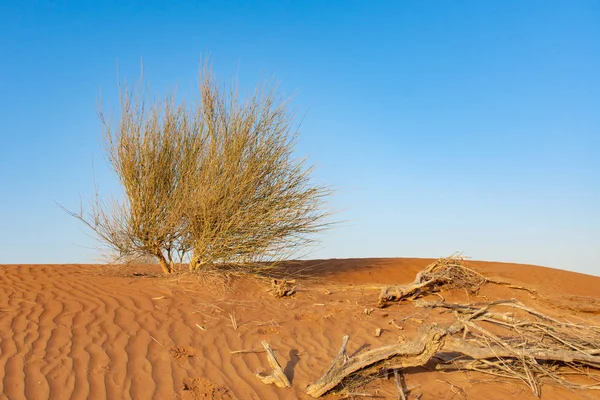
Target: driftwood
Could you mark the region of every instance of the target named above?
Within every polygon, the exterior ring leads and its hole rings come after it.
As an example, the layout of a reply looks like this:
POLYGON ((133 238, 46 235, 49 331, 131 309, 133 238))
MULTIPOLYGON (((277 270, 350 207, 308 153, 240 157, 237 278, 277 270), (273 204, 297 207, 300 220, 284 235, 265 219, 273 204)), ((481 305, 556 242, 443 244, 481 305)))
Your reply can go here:
POLYGON ((382 288, 378 299, 378 307, 385 307, 387 303, 393 301, 412 300, 439 291, 441 287, 469 289, 472 292, 477 292, 481 286, 488 282, 487 278, 472 269, 467 267, 464 263, 464 258, 459 254, 446 258, 442 258, 437 260, 418 273, 412 283, 405 285, 390 286, 382 288))
POLYGON ((263 383, 268 384, 274 384, 278 387, 290 387, 291 383, 285 374, 281 366, 277 360, 273 351, 269 345, 266 341, 262 341, 262 345, 267 353, 267 358, 270 365, 273 370, 272 374, 266 376, 259 374, 255 374, 263 383))
POLYGON ((423 366, 434 357, 442 362, 436 369, 463 369, 477 371, 505 378, 517 379, 528 385, 536 396, 541 396, 541 382, 549 382, 573 389, 600 389, 598 384, 587 385, 565 379, 570 375, 576 374, 593 377, 598 383, 600 376, 589 373, 590 368, 600 370, 600 327, 578 324, 553 318, 511 299, 483 303, 461 304, 441 302, 416 304, 428 308, 443 308, 455 314, 455 322, 444 329, 434 325, 426 326, 417 339, 409 343, 384 346, 347 358, 346 351, 348 336, 344 337, 344 344, 330 367, 320 379, 308 387, 307 393, 314 397, 320 397, 345 381, 352 380, 357 374, 379 370, 394 371, 395 376, 405 368, 423 366), (499 308, 514 310, 514 312, 498 311, 499 308))
POLYGON ((430 326, 418 340, 409 343, 384 346, 359 354, 344 361, 341 359, 346 352, 346 339, 332 365, 320 379, 308 386, 307 393, 311 396, 317 398, 323 395, 338 385, 347 377, 353 373, 368 367, 387 368, 404 368, 425 365, 441 347, 444 331, 434 326, 430 326))

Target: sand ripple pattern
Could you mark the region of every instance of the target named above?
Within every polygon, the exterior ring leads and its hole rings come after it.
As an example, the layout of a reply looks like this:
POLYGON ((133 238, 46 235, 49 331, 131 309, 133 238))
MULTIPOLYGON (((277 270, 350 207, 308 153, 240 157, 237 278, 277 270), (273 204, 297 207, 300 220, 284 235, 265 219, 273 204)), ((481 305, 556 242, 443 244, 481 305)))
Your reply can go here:
MULTIPOLYGON (((375 283, 409 282, 430 260, 409 259, 365 260, 318 260, 304 263, 322 274, 305 281, 299 281, 300 289, 293 298, 276 299, 264 290, 269 284, 255 279, 236 280, 225 290, 219 290, 218 283, 142 277, 110 276, 100 266, 70 265, 0 265, 0 400, 93 399, 289 399, 307 398, 303 389, 321 375, 336 354, 344 334, 351 335, 349 352, 404 340, 424 324, 440 321, 440 314, 421 315, 422 310, 408 304, 373 310, 377 295, 375 283), (264 353, 230 354, 236 350, 261 348, 261 340, 268 340, 294 387, 286 389, 263 385, 254 374, 268 366, 264 353), (404 330, 397 330, 389 323, 393 319, 402 322, 404 330), (384 328, 383 336, 375 337, 375 328, 384 328), (231 316, 236 319, 237 329, 232 326, 231 316)), ((589 307, 580 312, 571 307, 574 300, 562 307, 566 295, 600 298, 600 278, 535 267, 488 263, 478 263, 486 274, 532 286, 540 293, 535 303, 530 293, 493 285, 481 292, 488 298, 517 298, 535 307, 551 307, 562 314, 568 308, 569 316, 600 323, 600 311, 589 307)), ((410 385, 419 385, 425 398, 450 398, 454 393, 446 381, 463 388, 471 398, 533 398, 517 384, 495 382, 493 390, 485 385, 474 385, 462 374, 420 373, 414 370, 409 377, 410 385)), ((382 398, 397 398, 394 382, 381 382, 375 389, 382 398)), ((546 399, 567 399, 571 394, 547 388, 544 395, 546 399)), ((473 301, 468 293, 443 294, 451 301, 473 301)))
POLYGON ((266 295, 234 300, 212 299, 193 291, 176 291, 162 280, 107 276, 98 273, 98 267, 69 265, 12 265, 0 267, 0 399, 20 400, 71 399, 152 399, 194 398, 183 382, 199 377, 226 388, 229 398, 254 399, 303 398, 302 389, 327 365, 338 346, 343 332, 353 334, 357 342, 374 341, 371 334, 376 325, 342 317, 344 301, 340 299, 339 306, 314 306, 311 298, 303 300, 310 305, 303 312, 295 311, 304 301, 296 299, 276 301, 266 295), (263 354, 230 355, 230 350, 258 348, 262 339, 268 339, 295 385, 292 389, 279 389, 265 386, 254 377, 255 373, 267 365, 263 354), (231 325, 230 314, 235 315, 239 326, 235 331, 231 325))

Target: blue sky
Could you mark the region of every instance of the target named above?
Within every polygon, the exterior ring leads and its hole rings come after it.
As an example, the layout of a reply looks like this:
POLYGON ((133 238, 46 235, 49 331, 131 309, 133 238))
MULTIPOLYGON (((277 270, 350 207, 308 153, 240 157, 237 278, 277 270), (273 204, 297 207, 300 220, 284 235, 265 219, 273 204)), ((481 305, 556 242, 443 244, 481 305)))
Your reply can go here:
POLYGON ((53 201, 77 208, 78 194, 93 195, 93 172, 103 194, 119 193, 115 180, 105 165, 100 146, 101 131, 96 113, 101 91, 106 104, 116 105, 117 63, 120 78, 137 79, 143 58, 146 78, 159 93, 177 85, 179 94, 193 99, 201 61, 209 52, 217 78, 226 81, 236 74, 243 87, 251 87, 267 76, 277 75, 284 93, 296 93, 293 105, 305 116, 297 154, 310 156, 317 169, 314 178, 339 188, 330 205, 340 210, 336 218, 348 221, 323 235, 323 242, 309 257, 439 257, 459 250, 476 259, 532 263, 600 275, 600 1, 237 1, 146 1, 0 1, 0 133, 2 141, 0 160, 0 263, 55 263, 90 262, 96 260, 95 243, 83 226, 63 213, 53 201))

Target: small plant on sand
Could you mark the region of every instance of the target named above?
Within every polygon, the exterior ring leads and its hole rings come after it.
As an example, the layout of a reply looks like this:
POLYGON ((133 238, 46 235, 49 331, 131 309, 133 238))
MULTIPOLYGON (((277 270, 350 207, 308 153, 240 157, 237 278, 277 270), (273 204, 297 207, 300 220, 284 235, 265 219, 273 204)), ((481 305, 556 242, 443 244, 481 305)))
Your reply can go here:
POLYGON ((103 201, 96 195, 88 213, 66 211, 90 227, 101 241, 121 259, 136 256, 154 256, 166 274, 173 272, 175 261, 189 260, 189 269, 195 271, 208 266, 229 264, 251 266, 261 262, 283 258, 313 241, 313 234, 326 228, 328 212, 323 210, 324 200, 332 192, 328 187, 312 184, 310 177, 312 168, 293 156, 298 132, 292 128, 294 114, 289 111, 289 103, 280 96, 275 86, 263 85, 248 98, 242 100, 235 89, 223 90, 215 82, 209 67, 205 67, 200 84, 200 101, 193 107, 177 104, 173 96, 168 96, 161 102, 151 102, 143 84, 135 89, 120 88, 120 116, 116 123, 107 120, 101 110, 100 117, 105 129, 104 140, 107 159, 123 187, 124 197, 120 200, 103 201))

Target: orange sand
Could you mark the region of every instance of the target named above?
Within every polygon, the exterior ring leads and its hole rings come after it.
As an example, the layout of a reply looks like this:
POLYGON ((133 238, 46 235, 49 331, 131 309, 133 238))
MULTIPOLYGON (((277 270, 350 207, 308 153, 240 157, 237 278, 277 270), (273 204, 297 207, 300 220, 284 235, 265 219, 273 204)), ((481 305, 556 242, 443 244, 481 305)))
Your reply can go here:
MULTIPOLYGON (((304 277, 297 280, 300 290, 291 298, 277 299, 267 292, 269 281, 249 278, 198 278, 191 276, 165 278, 133 275, 155 270, 148 266, 130 267, 125 273, 95 265, 0 265, 0 400, 82 399, 309 399, 303 392, 306 386, 320 377, 337 352, 344 334, 350 334, 349 354, 359 349, 397 342, 399 334, 410 338, 419 326, 419 320, 434 322, 437 314, 416 308, 410 303, 395 304, 367 315, 362 311, 375 306, 380 284, 408 283, 431 259, 351 259, 298 262, 288 266, 288 271, 301 271, 304 277), (265 353, 233 354, 229 351, 259 348, 261 340, 268 340, 294 387, 286 389, 263 385, 253 374, 268 366, 265 353), (397 330, 388 323, 416 313, 416 320, 404 322, 404 331, 397 330), (375 328, 385 329, 380 338, 374 336, 375 328), (230 316, 235 316, 238 328, 234 330, 230 316)), ((443 293, 447 300, 461 301, 515 298, 555 316, 600 325, 600 278, 535 266, 495 263, 471 262, 473 266, 484 274, 536 289, 539 295, 496 285, 487 285, 480 294, 485 298, 476 299, 461 292, 443 293)), ((443 373, 420 368, 406 371, 407 386, 423 393, 422 399, 461 399, 464 394, 470 399, 534 398, 526 386, 515 381, 502 382, 489 376, 470 373, 443 373)), ((600 393, 571 391, 544 385, 542 399, 600 398, 600 393)), ((377 394, 383 398, 397 398, 394 382, 381 380, 372 383, 362 391, 377 394)))

